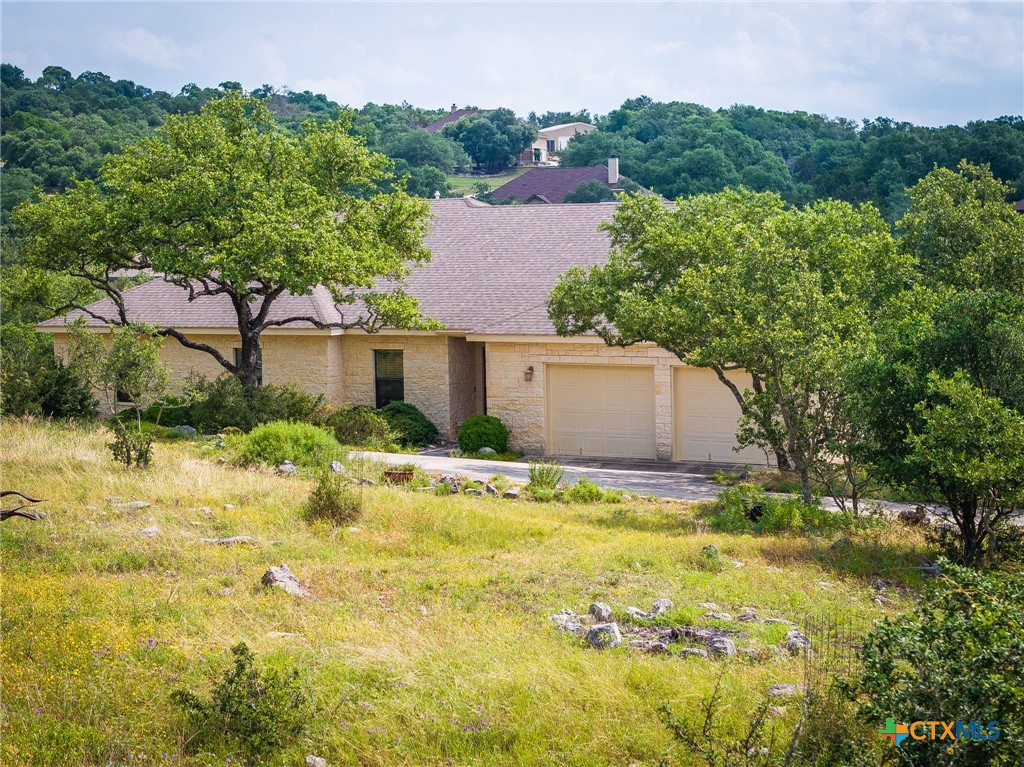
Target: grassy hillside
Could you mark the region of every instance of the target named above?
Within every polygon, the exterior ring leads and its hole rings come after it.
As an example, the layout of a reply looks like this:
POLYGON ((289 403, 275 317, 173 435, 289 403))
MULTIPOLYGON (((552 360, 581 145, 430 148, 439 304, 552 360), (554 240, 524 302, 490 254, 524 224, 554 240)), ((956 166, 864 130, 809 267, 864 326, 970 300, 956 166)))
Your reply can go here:
MULTIPOLYGON (((10 420, 0 423, 3 485, 47 498, 45 521, 9 520, 0 527, 4 575, 0 762, 12 765, 241 764, 240 756, 223 750, 197 755, 185 741, 182 717, 168 695, 181 687, 205 696, 230 663, 227 648, 244 639, 263 665, 297 667, 319 710, 305 734, 271 764, 299 764, 307 753, 318 753, 332 765, 620 765, 689 764, 690 755, 673 743, 657 712, 665 701, 691 719, 723 670, 728 725, 740 730, 765 690, 776 682, 800 682, 802 661, 770 651, 782 641, 786 626, 738 623, 737 647, 761 651, 757 660, 742 655, 728 662, 642 654, 627 648, 599 651, 553 628, 547 616, 564 607, 583 613, 594 599, 612 604, 621 626, 629 623, 623 608, 668 596, 677 607, 658 621, 665 625, 706 625, 699 602, 713 601, 735 615, 742 606, 801 623, 807 614, 843 612, 863 624, 909 601, 890 587, 896 601, 884 608, 874 603, 873 575, 909 584, 919 542, 903 531, 880 530, 858 537, 837 555, 828 539, 708 534, 695 507, 639 501, 615 505, 572 506, 429 494, 382 487, 364 488, 364 517, 353 530, 306 524, 299 515, 311 482, 218 463, 193 444, 158 444, 152 468, 128 472, 112 462, 101 431, 10 420), (264 570, 285 561, 312 592, 303 600, 259 585, 264 570), (713 542, 731 566, 718 573, 699 569, 700 548, 713 542), (201 538, 249 534, 255 545, 223 546, 200 543, 201 538), (152 504, 136 510, 117 505, 134 499, 152 504), (144 538, 139 531, 156 525, 159 535, 144 538)), ((795 714, 791 704, 779 727, 795 714)))

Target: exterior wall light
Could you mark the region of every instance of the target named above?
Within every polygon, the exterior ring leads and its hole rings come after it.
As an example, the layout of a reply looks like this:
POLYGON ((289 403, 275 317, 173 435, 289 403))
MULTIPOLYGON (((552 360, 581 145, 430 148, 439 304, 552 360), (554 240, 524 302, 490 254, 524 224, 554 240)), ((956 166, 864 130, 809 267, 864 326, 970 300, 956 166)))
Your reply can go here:
POLYGON ((532 381, 534 373, 534 367, 531 365, 526 368, 524 372, 524 380, 528 382, 532 381))

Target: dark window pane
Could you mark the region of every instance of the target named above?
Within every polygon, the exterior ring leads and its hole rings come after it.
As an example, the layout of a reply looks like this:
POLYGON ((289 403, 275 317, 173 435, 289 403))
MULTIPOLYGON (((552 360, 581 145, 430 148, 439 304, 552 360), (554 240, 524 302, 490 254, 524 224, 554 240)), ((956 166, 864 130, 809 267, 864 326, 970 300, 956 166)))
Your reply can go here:
POLYGON ((375 366, 375 381, 376 407, 381 408, 393 401, 404 401, 404 385, 403 352, 399 350, 374 350, 375 366))

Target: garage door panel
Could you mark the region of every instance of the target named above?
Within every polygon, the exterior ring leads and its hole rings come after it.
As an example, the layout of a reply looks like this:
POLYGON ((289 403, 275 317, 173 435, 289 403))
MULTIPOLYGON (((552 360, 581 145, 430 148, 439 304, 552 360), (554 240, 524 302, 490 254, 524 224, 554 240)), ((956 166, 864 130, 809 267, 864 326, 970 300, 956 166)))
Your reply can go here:
MULTIPOLYGON (((765 465, 765 457, 763 451, 749 446, 738 452, 733 449, 736 445, 735 436, 741 416, 739 405, 729 389, 721 383, 713 371, 697 368, 675 368, 673 384, 674 434, 674 452, 676 460, 703 461, 765 465)), ((730 371, 725 375, 742 390, 751 386, 750 376, 743 371, 730 371)))
POLYGON ((653 368, 587 365, 549 365, 547 369, 548 389, 548 416, 551 434, 549 438, 552 452, 570 455, 655 458, 655 433, 653 368))

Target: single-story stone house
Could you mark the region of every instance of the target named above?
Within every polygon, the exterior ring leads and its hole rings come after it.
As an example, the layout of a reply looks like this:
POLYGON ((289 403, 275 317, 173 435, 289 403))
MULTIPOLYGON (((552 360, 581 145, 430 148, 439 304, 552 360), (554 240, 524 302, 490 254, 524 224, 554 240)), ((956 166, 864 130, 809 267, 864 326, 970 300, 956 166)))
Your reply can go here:
MULTIPOLYGON (((572 264, 600 264, 608 258, 609 239, 597 226, 612 216, 616 203, 531 206, 490 206, 471 199, 444 199, 432 201, 434 221, 426 242, 433 254, 431 263, 414 271, 406 288, 419 299, 423 313, 445 325, 437 332, 386 330, 372 334, 356 330, 318 329, 307 323, 269 329, 262 334, 262 380, 266 383, 295 383, 336 403, 379 405, 401 398, 417 406, 452 440, 466 417, 482 411, 499 418, 510 428, 512 446, 528 454, 763 464, 766 457, 756 449, 733 452, 739 407, 712 371, 687 367, 671 354, 651 343, 613 349, 595 337, 558 338, 547 317, 545 301, 551 288, 572 264)), ((184 291, 157 278, 123 293, 130 316, 142 322, 176 327, 193 339, 210 344, 230 359, 240 344, 230 303, 224 297, 201 297, 189 304, 184 291)), ((281 316, 317 316, 324 322, 337 321, 339 312, 325 288, 306 296, 284 296, 273 309, 281 316)), ((162 353, 173 374, 183 379, 191 370, 214 378, 224 371, 208 354, 184 348, 169 338, 162 353)), ((53 333, 56 351, 66 351, 68 338, 63 317, 39 324, 38 330, 53 333)), ((104 316, 102 300, 89 309, 104 316)))

